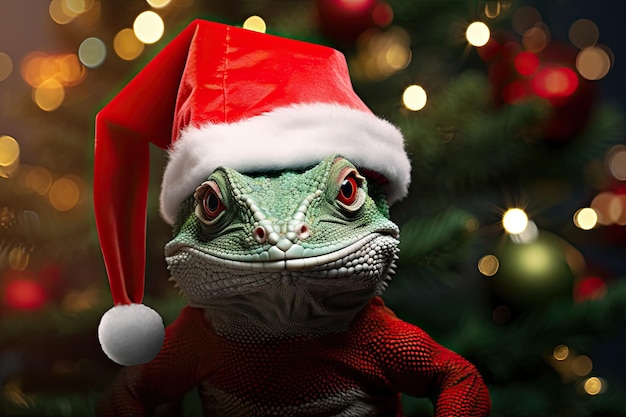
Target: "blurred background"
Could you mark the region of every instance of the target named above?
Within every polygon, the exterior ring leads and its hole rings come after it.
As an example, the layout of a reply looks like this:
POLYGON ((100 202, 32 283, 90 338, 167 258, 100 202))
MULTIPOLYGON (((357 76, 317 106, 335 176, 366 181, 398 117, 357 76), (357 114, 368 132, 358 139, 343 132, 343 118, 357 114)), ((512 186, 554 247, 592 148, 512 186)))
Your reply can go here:
MULTIPOLYGON (((0 11, 0 415, 91 416, 94 403, 119 369, 100 350, 95 332, 100 316, 112 304, 94 225, 91 200, 94 116, 163 46, 194 18, 203 18, 335 47, 346 54, 355 89, 372 110, 402 128, 413 164, 413 181, 408 198, 392 207, 392 218, 402 227, 399 269, 384 298, 399 316, 422 327, 439 342, 465 356, 478 367, 492 392, 493 416, 626 416, 626 278, 626 173, 624 43, 626 37, 624 4, 612 1, 414 0, 1 0, 0 11)), ((148 214, 146 301, 170 323, 185 303, 167 281, 162 249, 172 232, 159 217, 157 203, 164 152, 154 148, 148 214)), ((431 416, 433 408, 427 400, 403 397, 406 416, 431 416)), ((196 394, 186 397, 184 416, 199 415, 196 394)))

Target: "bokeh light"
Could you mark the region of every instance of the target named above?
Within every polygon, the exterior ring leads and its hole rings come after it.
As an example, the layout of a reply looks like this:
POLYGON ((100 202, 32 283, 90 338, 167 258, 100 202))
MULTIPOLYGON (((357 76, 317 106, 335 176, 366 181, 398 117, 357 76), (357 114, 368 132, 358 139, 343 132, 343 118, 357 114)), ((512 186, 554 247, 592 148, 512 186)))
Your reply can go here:
POLYGON ((601 47, 594 47, 596 46, 583 49, 577 54, 576 61, 576 68, 582 77, 589 80, 599 80, 606 76, 612 66, 611 58, 605 49, 601 47))
POLYGON ((167 6, 171 3, 171 0, 146 0, 148 4, 152 7, 157 9, 166 7, 167 6))
POLYGON ((578 87, 579 80, 577 75, 571 68, 563 67, 558 67, 554 68, 544 68, 538 71, 536 75, 533 79, 532 87, 535 92, 539 97, 547 98, 566 97, 572 95, 578 87))
POLYGON ((501 12, 501 2, 499 1, 486 1, 485 4, 484 12, 485 16, 491 19, 493 19, 499 16, 501 12))
POLYGON ((407 87, 404 91, 402 99, 404 104, 407 109, 414 111, 418 111, 424 108, 427 102, 427 96, 426 92, 422 86, 416 85, 412 85, 407 87))
POLYGON ((84 13, 92 8, 94 4, 95 0, 63 0, 64 9, 76 15, 84 13))
POLYGON ((499 325, 503 325, 507 323, 511 318, 512 312, 511 314, 511 310, 508 306, 502 305, 495 308, 492 313, 492 318, 495 323, 499 325))
POLYGON ((625 210, 623 203, 624 200, 619 196, 614 193, 609 191, 598 193, 589 206, 597 212, 598 219, 598 223, 605 226, 618 223, 621 219, 625 210))
POLYGON ((479 259, 478 268, 481 273, 486 276, 492 276, 496 274, 498 270, 499 266, 499 261, 497 257, 493 255, 486 255, 479 259))
POLYGON ((577 227, 583 230, 591 230, 597 225, 598 221, 598 216, 596 212, 593 208, 589 207, 585 207, 577 210, 573 217, 574 223, 577 227))
POLYGON ((74 178, 67 176, 55 180, 51 187, 48 194, 48 198, 52 206, 59 211, 67 211, 75 207, 79 200, 80 196, 80 188, 77 182, 74 178))
POLYGON ((7 307, 20 310, 32 310, 40 308, 46 303, 48 297, 43 287, 37 282, 27 279, 16 279, 6 284, 4 291, 4 302, 7 307))
POLYGON ((160 40, 164 32, 164 22, 158 14, 152 11, 144 11, 137 16, 133 24, 133 29, 137 38, 145 44, 152 44, 160 40))
POLYGON ((553 357, 558 361, 562 361, 566 360, 569 356, 569 348, 565 345, 560 345, 556 346, 553 350, 553 357))
POLYGON ((536 54, 528 51, 523 51, 516 55, 514 59, 514 65, 516 70, 520 75, 525 76, 529 76, 535 73, 539 66, 539 59, 536 54))
POLYGON ((510 234, 519 234, 525 231, 528 225, 528 217, 526 213, 522 209, 518 208, 514 208, 506 211, 503 216, 502 223, 504 230, 510 234))
POLYGON ((609 150, 607 154, 607 165, 610 171, 614 178, 620 181, 626 181, 626 145, 616 145, 609 150))
POLYGON ((3 52, 0 52, 0 81, 2 81, 9 77, 13 70, 13 62, 9 55, 3 52))
POLYGON ((65 0, 52 0, 49 4, 49 14, 53 21, 59 24, 64 25, 69 23, 78 15, 69 9, 68 9, 64 1, 65 0))
POLYGON ((590 377, 584 381, 583 387, 584 391, 589 395, 594 396, 603 393, 605 389, 605 385, 603 379, 596 377, 590 377))
POLYGON ((519 8, 512 14, 511 21, 512 26, 515 32, 523 36, 526 32, 537 24, 541 22, 541 16, 539 12, 534 7, 528 6, 524 6, 519 8))
POLYGON ((33 94, 33 101, 38 107, 45 111, 52 111, 57 109, 63 103, 65 96, 64 87, 56 79, 49 79, 34 89, 33 94))
POLYGON ((510 234, 510 238, 512 242, 519 244, 528 244, 536 241, 539 236, 539 230, 535 222, 529 219, 527 222, 526 228, 522 231, 520 233, 510 234))
POLYGON ((28 171, 25 181, 26 186, 31 190, 36 193, 43 196, 48 192, 52 183, 52 177, 51 173, 48 169, 41 167, 34 167, 28 171))
POLYGON ((102 64, 106 57, 106 47, 103 41, 95 37, 89 37, 80 44, 78 52, 78 56, 81 62, 88 68, 96 68, 102 64))
POLYGON ((599 36, 599 29, 593 21, 583 18, 576 21, 571 25, 568 34, 570 42, 575 46, 580 49, 594 46, 598 42, 599 36))
POLYGON ((14 174, 19 166, 20 148, 18 142, 13 137, 6 135, 2 135, 0 138, 0 177, 9 178, 14 174))
POLYGON ((592 359, 585 355, 580 355, 573 359, 571 364, 571 368, 574 374, 580 377, 588 376, 587 375, 592 372, 593 367, 592 359))
POLYGON ((113 43, 114 50, 121 59, 129 61, 137 58, 144 50, 144 44, 136 36, 134 31, 130 28, 126 28, 121 30, 115 35, 113 43))
POLYGON ((264 20, 259 16, 254 15, 249 17, 245 20, 243 24, 243 28, 246 29, 262 33, 265 33, 267 28, 264 20))
POLYGON ((479 47, 486 45, 490 38, 490 32, 489 28, 485 23, 478 21, 472 23, 467 27, 466 34, 466 38, 469 43, 474 46, 479 47))
POLYGON ((543 24, 540 23, 535 26, 529 29, 523 34, 522 39, 522 44, 526 50, 532 52, 537 53, 541 51, 547 47, 550 42, 551 37, 548 28, 543 24))
POLYGON ((86 75, 85 69, 76 54, 48 55, 39 51, 34 51, 23 58, 21 65, 21 73, 22 77, 31 87, 35 88, 39 87, 45 82, 51 80, 55 80, 65 87, 76 85, 83 81, 86 75))

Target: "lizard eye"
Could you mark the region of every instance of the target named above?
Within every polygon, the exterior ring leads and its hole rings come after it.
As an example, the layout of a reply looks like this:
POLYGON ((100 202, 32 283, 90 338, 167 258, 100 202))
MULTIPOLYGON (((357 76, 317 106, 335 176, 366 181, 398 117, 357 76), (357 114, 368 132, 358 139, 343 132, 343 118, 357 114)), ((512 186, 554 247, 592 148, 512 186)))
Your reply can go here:
POLYGON ((352 212, 357 210, 361 207, 365 200, 365 193, 361 187, 364 179, 353 169, 349 169, 344 175, 340 185, 336 200, 342 208, 352 212))
POLYGON ((215 181, 206 181, 199 187, 197 189, 194 196, 198 204, 196 213, 200 218, 209 222, 215 221, 226 208, 222 200, 221 193, 217 184, 215 181))

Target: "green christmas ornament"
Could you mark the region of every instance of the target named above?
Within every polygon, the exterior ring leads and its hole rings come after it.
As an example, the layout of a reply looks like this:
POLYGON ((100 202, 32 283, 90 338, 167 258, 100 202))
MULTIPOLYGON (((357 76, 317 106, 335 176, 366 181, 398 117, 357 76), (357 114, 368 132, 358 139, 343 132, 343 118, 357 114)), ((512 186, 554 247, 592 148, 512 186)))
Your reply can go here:
POLYGON ((536 239, 526 243, 517 243, 509 239, 500 249, 496 255, 499 261, 499 267, 497 273, 490 278, 494 294, 513 307, 525 309, 545 305, 560 298, 571 297, 574 279, 574 273, 568 259, 569 254, 576 250, 565 241, 554 235, 541 230, 536 239))

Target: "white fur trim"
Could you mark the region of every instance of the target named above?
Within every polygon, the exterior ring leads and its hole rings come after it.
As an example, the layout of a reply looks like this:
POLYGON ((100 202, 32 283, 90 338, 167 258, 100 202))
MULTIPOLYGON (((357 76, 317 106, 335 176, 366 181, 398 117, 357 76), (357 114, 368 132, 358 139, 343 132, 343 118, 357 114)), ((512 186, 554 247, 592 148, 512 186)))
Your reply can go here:
POLYGON ((163 321, 159 314, 152 309, 142 304, 131 304, 129 305, 117 305, 110 309, 103 315, 98 328, 98 335, 101 346, 105 354, 112 360, 120 365, 129 366, 142 364, 151 361, 160 351, 165 335, 163 321))
POLYGON ((208 124, 198 127, 186 127, 170 151, 169 160, 163 178, 160 201, 162 217, 169 223, 173 225, 180 205, 219 165, 245 172, 292 168, 305 168, 314 165, 331 154, 338 154, 347 158, 358 167, 370 169, 386 177, 389 183, 385 191, 390 204, 405 196, 410 182, 410 162, 404 150, 404 140, 399 130, 390 123, 369 113, 338 105, 317 103, 313 104, 300 104, 279 108, 267 113, 231 124, 208 124))

